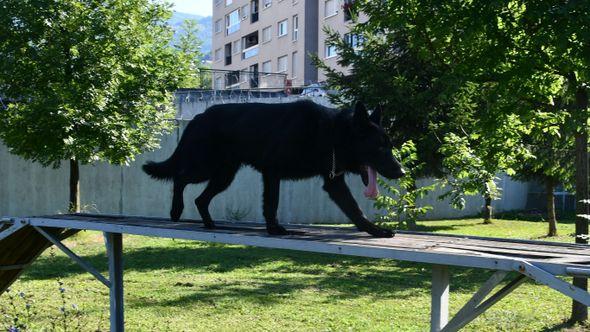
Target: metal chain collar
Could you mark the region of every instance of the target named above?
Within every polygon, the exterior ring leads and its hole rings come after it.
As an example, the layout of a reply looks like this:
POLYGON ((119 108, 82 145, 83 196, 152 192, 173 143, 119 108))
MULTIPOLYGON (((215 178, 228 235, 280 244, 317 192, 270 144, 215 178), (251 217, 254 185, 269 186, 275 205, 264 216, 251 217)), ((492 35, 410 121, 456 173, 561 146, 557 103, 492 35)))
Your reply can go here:
POLYGON ((335 152, 336 151, 332 150, 332 159, 331 170, 329 174, 329 178, 332 179, 333 179, 337 176, 339 176, 343 174, 345 172, 343 171, 337 173, 336 170, 336 161, 335 152))

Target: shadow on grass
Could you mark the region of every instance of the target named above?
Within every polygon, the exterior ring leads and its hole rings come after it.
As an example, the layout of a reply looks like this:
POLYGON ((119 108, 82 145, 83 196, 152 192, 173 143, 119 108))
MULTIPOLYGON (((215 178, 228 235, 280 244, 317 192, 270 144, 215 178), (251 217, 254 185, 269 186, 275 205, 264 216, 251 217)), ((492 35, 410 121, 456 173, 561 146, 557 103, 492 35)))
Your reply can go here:
POLYGON ((541 330, 541 332, 578 332, 587 331, 590 327, 590 326, 584 325, 580 325, 569 321, 565 321, 561 323, 541 330))
POLYGON ((425 232, 429 232, 450 231, 459 229, 465 227, 465 224, 453 224, 449 222, 449 224, 441 225, 428 225, 427 226, 428 222, 424 222, 420 224, 418 224, 411 230, 414 231, 425 232))
MULTIPOLYGON (((509 211, 496 213, 494 216, 495 219, 516 220, 520 221, 541 222, 547 222, 547 212, 536 211, 509 211)), ((556 210, 557 218, 558 223, 565 224, 574 224, 576 219, 576 215, 574 211, 570 211, 556 210)))
MULTIPOLYGON (((248 276, 231 275, 216 282, 203 284, 182 283, 181 276, 162 281, 168 288, 185 287, 190 289, 189 293, 171 300, 156 300, 146 301, 141 298, 128 298, 130 306, 140 307, 157 305, 162 306, 176 306, 194 303, 213 304, 221 300, 235 301, 239 300, 263 304, 275 303, 295 292, 307 289, 319 292, 326 292, 326 301, 343 300, 369 296, 376 299, 413 297, 418 292, 430 292, 431 274, 429 265, 416 263, 332 255, 306 253, 294 251, 200 243, 181 247, 161 248, 148 247, 128 249, 124 252, 125 272, 142 272, 185 269, 189 273, 196 275, 227 273, 242 269, 248 269, 248 276), (246 278, 245 282, 238 280, 246 278)), ((87 273, 67 257, 42 257, 22 276, 22 280, 37 280, 67 277, 87 273)), ((492 272, 474 269, 452 268, 451 273, 451 290, 470 293, 476 291, 492 272)), ((106 271, 106 260, 103 253, 83 257, 100 271, 106 271)))

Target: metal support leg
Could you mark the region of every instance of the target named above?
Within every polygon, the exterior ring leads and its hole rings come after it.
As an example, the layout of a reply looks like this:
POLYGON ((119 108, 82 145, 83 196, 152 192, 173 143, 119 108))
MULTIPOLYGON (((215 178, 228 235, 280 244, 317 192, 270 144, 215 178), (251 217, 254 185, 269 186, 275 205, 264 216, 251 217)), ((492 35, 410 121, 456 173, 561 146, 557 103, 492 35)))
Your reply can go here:
POLYGON ((91 265, 78 256, 68 248, 57 238, 47 231, 41 227, 33 226, 35 229, 47 239, 61 250, 69 257, 91 274, 106 286, 110 288, 110 282, 97 270, 91 265))
POLYGON ((431 323, 431 332, 439 332, 447 324, 449 315, 448 307, 449 299, 449 276, 448 267, 444 265, 433 265, 432 270, 432 278, 431 323))
POLYGON ((461 321, 480 305, 489 294, 494 290, 496 286, 502 282, 508 273, 507 271, 496 271, 480 288, 464 306, 455 315, 448 324, 447 327, 450 327, 461 321))
POLYGON ((546 285, 556 290, 582 304, 590 307, 590 294, 586 291, 566 282, 538 267, 528 262, 523 261, 515 263, 514 269, 538 282, 546 285))
POLYGON ((519 275, 519 276, 500 289, 500 290, 491 296, 486 300, 477 306, 472 308, 466 312, 462 313, 462 315, 457 319, 453 319, 441 332, 446 332, 457 331, 472 321, 496 303, 502 299, 509 294, 523 283, 527 278, 523 275, 519 275))
POLYGON ((109 233, 105 232, 104 235, 107 249, 110 281, 110 332, 120 332, 124 331, 124 326, 123 275, 122 250, 122 235, 118 233, 109 233))

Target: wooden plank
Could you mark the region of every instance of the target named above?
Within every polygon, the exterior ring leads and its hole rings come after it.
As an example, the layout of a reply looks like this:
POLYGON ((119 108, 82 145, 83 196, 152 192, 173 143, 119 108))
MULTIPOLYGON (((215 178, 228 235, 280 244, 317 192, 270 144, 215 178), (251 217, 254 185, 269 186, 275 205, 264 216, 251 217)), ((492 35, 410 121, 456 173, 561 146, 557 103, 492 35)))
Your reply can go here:
MULTIPOLYGON (((419 241, 425 245, 429 242, 438 244, 447 243, 495 248, 499 245, 495 242, 502 242, 503 249, 511 249, 525 251, 548 252, 553 253, 558 252, 566 254, 583 255, 590 255, 590 246, 585 246, 535 241, 460 236, 419 233, 400 232, 394 239, 398 241, 409 241, 414 242, 419 241)), ((200 224, 193 220, 186 220, 178 223, 174 223, 165 218, 155 218, 116 216, 84 215, 65 215, 66 219, 79 220, 93 220, 101 222, 127 223, 142 226, 164 228, 185 229, 189 230, 199 228, 200 224)), ((302 225, 297 225, 295 230, 300 230, 304 236, 310 237, 314 235, 330 237, 342 236, 374 242, 379 242, 386 247, 389 243, 387 239, 373 239, 368 236, 362 236, 362 233, 349 229, 342 228, 302 225), (330 236, 324 232, 330 232, 330 236)), ((265 232, 264 224, 258 223, 245 223, 218 223, 219 227, 218 231, 265 232)), ((313 240, 322 240, 320 237, 313 240)), ((293 228, 290 224, 286 226, 293 228)))
MULTIPOLYGON (((17 269, 4 270, 0 269, 0 295, 22 274, 25 267, 29 265, 45 250, 52 244, 31 227, 26 226, 0 242, 0 265, 4 266, 17 265, 23 265, 23 268, 17 269)), ((62 238, 75 234, 78 230, 72 231, 64 231, 59 228, 54 228, 49 231, 57 237, 62 238)))
POLYGON ((445 238, 431 238, 424 236, 419 237, 415 237, 416 241, 429 242, 441 244, 455 244, 479 246, 483 247, 494 248, 502 247, 503 248, 523 251, 544 252, 559 253, 575 255, 590 255, 590 249, 560 247, 549 244, 545 245, 535 244, 536 245, 505 242, 499 243, 493 241, 475 240, 467 239, 463 241, 461 240, 445 238))
MULTIPOLYGON (((238 222, 218 223, 219 228, 215 230, 208 230, 193 220, 186 220, 179 222, 172 222, 165 218, 150 218, 129 216, 69 215, 49 216, 46 220, 57 220, 52 225, 56 228, 60 221, 90 223, 93 229, 103 231, 107 229, 113 230, 137 227, 142 229, 133 231, 139 235, 160 236, 159 234, 175 233, 174 237, 183 236, 178 232, 188 232, 209 233, 209 236, 226 238, 236 236, 230 243, 250 245, 238 239, 248 236, 256 237, 255 243, 262 243, 266 239, 271 242, 278 238, 343 246, 348 246, 351 251, 357 250, 351 248, 364 248, 370 251, 376 249, 396 251, 388 255, 397 256, 415 256, 424 253, 445 255, 452 260, 459 256, 469 259, 475 258, 500 259, 525 259, 536 262, 543 262, 543 266, 561 274, 565 273, 565 266, 584 268, 589 268, 590 264, 585 264, 586 256, 590 262, 590 246, 555 246, 551 243, 546 244, 539 241, 487 240, 479 237, 471 238, 430 234, 401 232, 391 239, 378 239, 350 228, 317 226, 297 226, 296 230, 300 232, 295 235, 278 237, 267 235, 264 224, 238 222), (575 262, 567 263, 568 259, 575 262)), ((185 235, 193 240, 195 236, 185 235)), ((195 237, 202 239, 202 234, 195 237)), ((267 248, 274 246, 260 245, 267 248)))
MULTIPOLYGON (((426 263, 434 263, 470 267, 476 267, 489 269, 510 270, 512 259, 503 260, 495 258, 471 256, 448 255, 418 250, 409 250, 405 248, 396 249, 373 246, 365 246, 334 241, 334 242, 305 241, 296 237, 280 236, 268 236, 236 234, 219 232, 212 232, 204 229, 190 232, 174 229, 159 229, 121 224, 98 223, 76 220, 62 220, 39 218, 30 218, 31 225, 46 227, 63 227, 92 230, 115 233, 124 233, 149 236, 194 240, 232 244, 237 244, 280 249, 288 249, 312 252, 379 258, 385 258, 426 263)), ((564 268, 558 266, 550 267, 557 272, 563 272, 564 268)))

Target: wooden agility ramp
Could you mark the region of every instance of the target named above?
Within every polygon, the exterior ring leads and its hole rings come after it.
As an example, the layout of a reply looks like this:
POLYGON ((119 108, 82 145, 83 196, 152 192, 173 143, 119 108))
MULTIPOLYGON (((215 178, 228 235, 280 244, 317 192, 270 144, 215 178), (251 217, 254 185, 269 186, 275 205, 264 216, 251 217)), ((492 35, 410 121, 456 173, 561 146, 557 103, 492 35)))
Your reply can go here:
MULTIPOLYGON (((53 244, 36 230, 28 224, 26 220, 20 220, 15 218, 9 219, 8 218, 0 222, 0 295, 7 290, 10 286, 21 274, 40 254, 53 244)), ((64 239, 78 232, 78 230, 65 230, 62 228, 54 228, 49 231, 57 238, 64 239)))

